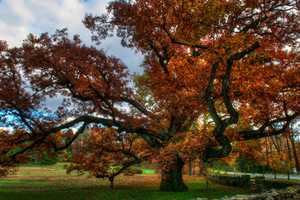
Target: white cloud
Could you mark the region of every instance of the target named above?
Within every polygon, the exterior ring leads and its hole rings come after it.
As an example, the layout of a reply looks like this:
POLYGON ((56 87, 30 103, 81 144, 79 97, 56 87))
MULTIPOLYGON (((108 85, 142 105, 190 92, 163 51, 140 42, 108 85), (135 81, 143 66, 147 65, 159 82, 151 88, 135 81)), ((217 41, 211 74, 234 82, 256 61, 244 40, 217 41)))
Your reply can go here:
POLYGON ((19 45, 24 38, 25 38, 29 31, 26 26, 21 26, 11 25, 6 23, 2 21, 0 21, 0 40, 6 40, 10 46, 14 46, 19 45))
POLYGON ((0 4, 0 11, 1 15, 0 22, 0 38, 3 40, 7 40, 10 46, 20 45, 23 39, 31 32, 38 34, 45 32, 53 33, 55 30, 67 27, 69 30, 70 34, 80 34, 86 42, 90 41, 90 37, 89 33, 82 24, 82 20, 86 13, 91 13, 98 14, 105 11, 106 4, 107 4, 109 0, 91 1, 86 2, 78 0, 3 0, 0 4))
POLYGON ((55 29, 68 28, 71 34, 76 34, 78 33, 84 36, 86 41, 89 41, 88 31, 86 30, 81 22, 86 12, 88 12, 89 5, 78 0, 4 0, 0 5, 0 13, 4 13, 3 14, 0 20, 1 27, 0 38, 8 41, 9 45, 19 45, 26 36, 31 32, 38 34, 45 32, 53 33, 55 29))
MULTIPOLYGON (((68 28, 70 34, 80 34, 83 41, 88 44, 91 44, 89 31, 82 25, 82 20, 86 13, 100 14, 105 12, 105 7, 110 0, 91 0, 87 1, 79 0, 4 0, 0 1, 0 40, 6 40, 10 46, 19 46, 29 33, 39 34, 45 32, 53 33, 57 29, 68 28)), ((122 60, 129 68, 131 72, 141 72, 141 68, 138 67, 142 61, 143 57, 139 54, 135 54, 132 50, 124 48, 120 45, 120 40, 117 38, 110 38, 102 43, 101 47, 109 54, 114 55, 122 60)), ((56 97, 58 98, 47 99, 46 103, 48 107, 55 109, 61 102, 61 97, 56 97)))
POLYGON ((34 18, 33 14, 30 10, 26 5, 24 1, 16 0, 8 0, 10 1, 5 1, 7 2, 7 6, 10 11, 12 11, 11 13, 15 15, 17 17, 19 17, 20 22, 23 24, 29 23, 33 22, 34 18))
MULTIPOLYGON (((39 34, 45 32, 53 33, 57 29, 68 28, 70 34, 80 34, 82 40, 87 44, 91 44, 90 35, 89 31, 82 25, 82 20, 86 13, 100 14, 105 12, 105 8, 110 0, 91 0, 87 1, 79 0, 2 0, 0 3, 0 40, 6 40, 10 46, 19 46, 29 33, 39 34)), ((135 54, 132 50, 123 48, 120 44, 120 40, 113 38, 103 42, 102 48, 107 51, 108 54, 112 54, 122 59, 129 67, 133 71, 142 71, 137 67, 141 62, 143 56, 135 54)))

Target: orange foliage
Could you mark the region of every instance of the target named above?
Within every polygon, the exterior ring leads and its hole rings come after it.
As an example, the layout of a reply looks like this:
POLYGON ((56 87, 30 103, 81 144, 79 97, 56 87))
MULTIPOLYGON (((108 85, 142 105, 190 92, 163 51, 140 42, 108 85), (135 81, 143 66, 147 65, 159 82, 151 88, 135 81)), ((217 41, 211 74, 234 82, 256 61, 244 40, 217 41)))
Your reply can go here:
MULTIPOLYGON (((124 141, 124 149, 128 148, 128 143, 133 142, 131 152, 144 158, 145 149, 158 157, 164 163, 172 151, 184 158, 198 154, 204 159, 227 157, 232 149, 231 140, 251 140, 281 134, 289 128, 289 124, 299 115, 300 105, 300 67, 299 36, 300 18, 298 0, 245 1, 231 0, 188 1, 180 0, 147 0, 125 1, 112 1, 107 8, 107 13, 101 16, 86 16, 84 23, 93 33, 93 40, 100 42, 114 33, 122 39, 122 45, 142 52, 145 57, 143 65, 145 74, 137 82, 138 87, 131 86, 131 77, 125 64, 115 57, 105 55, 104 51, 97 48, 84 45, 77 34, 71 39, 66 30, 58 30, 52 36, 46 33, 39 36, 29 35, 20 48, 8 48, 4 42, 0 42, 0 107, 7 110, 21 121, 22 126, 13 124, 16 129, 22 129, 21 136, 24 140, 19 143, 17 137, 6 149, 10 149, 21 146, 23 151, 10 156, 14 162, 16 155, 24 153, 28 150, 38 148, 61 150, 71 145, 87 129, 92 129, 93 134, 88 137, 84 156, 95 155, 87 158, 79 157, 77 162, 83 164, 83 168, 102 174, 108 172, 108 166, 126 162, 126 155, 118 153, 124 141), (49 119, 35 118, 31 114, 34 109, 49 112, 49 106, 45 105, 45 99, 60 96, 64 101, 56 111, 57 118, 49 119), (209 114, 207 133, 192 128, 201 118, 209 114), (125 133, 126 141, 118 140, 125 133), (76 127, 77 131, 71 132, 66 130, 76 127), (104 147, 114 152, 102 152, 104 147)), ((5 139, 9 136, 0 136, 5 139)))

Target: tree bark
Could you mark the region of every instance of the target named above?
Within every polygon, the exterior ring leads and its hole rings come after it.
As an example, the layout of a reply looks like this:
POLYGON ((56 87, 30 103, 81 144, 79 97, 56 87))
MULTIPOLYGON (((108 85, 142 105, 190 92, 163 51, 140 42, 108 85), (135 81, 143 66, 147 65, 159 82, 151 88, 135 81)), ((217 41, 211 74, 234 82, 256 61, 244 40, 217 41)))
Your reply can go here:
POLYGON ((192 159, 189 159, 189 176, 192 176, 193 174, 193 163, 192 159))
POLYGON ((300 163, 299 161, 297 152, 295 142, 293 137, 290 133, 289 135, 292 147, 293 157, 294 157, 295 165, 297 173, 300 173, 300 163))
POLYGON ((270 167, 269 154, 269 147, 268 142, 268 138, 269 137, 265 138, 266 146, 266 153, 267 167, 268 169, 270 167))
POLYGON ((114 189, 114 177, 110 177, 109 179, 110 183, 110 189, 114 189))
POLYGON ((289 134, 285 136, 286 138, 286 142, 288 153, 288 168, 287 170, 288 180, 290 180, 291 166, 291 160, 292 154, 289 142, 289 134))
POLYGON ((183 180, 182 173, 182 171, 184 164, 183 160, 180 157, 177 153, 174 153, 174 156, 167 166, 163 166, 161 172, 161 177, 160 190, 163 191, 177 191, 175 192, 187 191, 188 189, 183 180))

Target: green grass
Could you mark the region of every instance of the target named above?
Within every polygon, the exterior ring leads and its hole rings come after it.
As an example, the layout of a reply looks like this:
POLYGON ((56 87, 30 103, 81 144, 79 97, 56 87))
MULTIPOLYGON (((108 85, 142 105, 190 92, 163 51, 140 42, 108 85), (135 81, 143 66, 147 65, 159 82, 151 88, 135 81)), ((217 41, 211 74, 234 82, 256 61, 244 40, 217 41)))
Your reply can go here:
MULTIPOLYGON (((185 177, 186 182, 189 187, 189 192, 161 192, 158 190, 159 184, 159 175, 148 175, 120 176, 116 181, 116 188, 112 190, 108 188, 108 182, 103 180, 98 180, 94 178, 86 176, 77 176, 76 174, 66 175, 63 168, 64 164, 60 163, 52 166, 27 166, 21 167, 17 175, 0 180, 0 200, 85 200, 164 200, 177 200, 194 199, 197 197, 218 198, 226 195, 229 196, 249 192, 244 190, 216 185, 210 184, 207 190, 206 185, 206 181, 199 177, 185 177)), ((146 174, 152 172, 153 171, 148 171, 146 174)))
POLYGON ((157 172, 153 169, 142 169, 143 173, 143 175, 153 175, 157 172))

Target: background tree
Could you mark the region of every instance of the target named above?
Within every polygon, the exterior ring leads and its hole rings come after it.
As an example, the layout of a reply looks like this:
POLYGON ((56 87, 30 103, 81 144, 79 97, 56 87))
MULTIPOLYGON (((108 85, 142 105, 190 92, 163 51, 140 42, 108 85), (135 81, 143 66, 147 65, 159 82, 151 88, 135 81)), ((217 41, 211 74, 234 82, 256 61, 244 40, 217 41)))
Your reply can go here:
POLYGON ((72 145, 72 149, 73 155, 72 164, 68 168, 68 172, 75 171, 81 172, 88 171, 92 175, 98 178, 102 178, 110 180, 110 187, 113 188, 115 178, 122 173, 128 171, 133 166, 142 162, 152 157, 151 149, 147 148, 147 144, 142 140, 138 138, 133 135, 123 135, 121 138, 120 135, 116 133, 115 129, 96 129, 89 130, 90 134, 76 142, 72 145))

